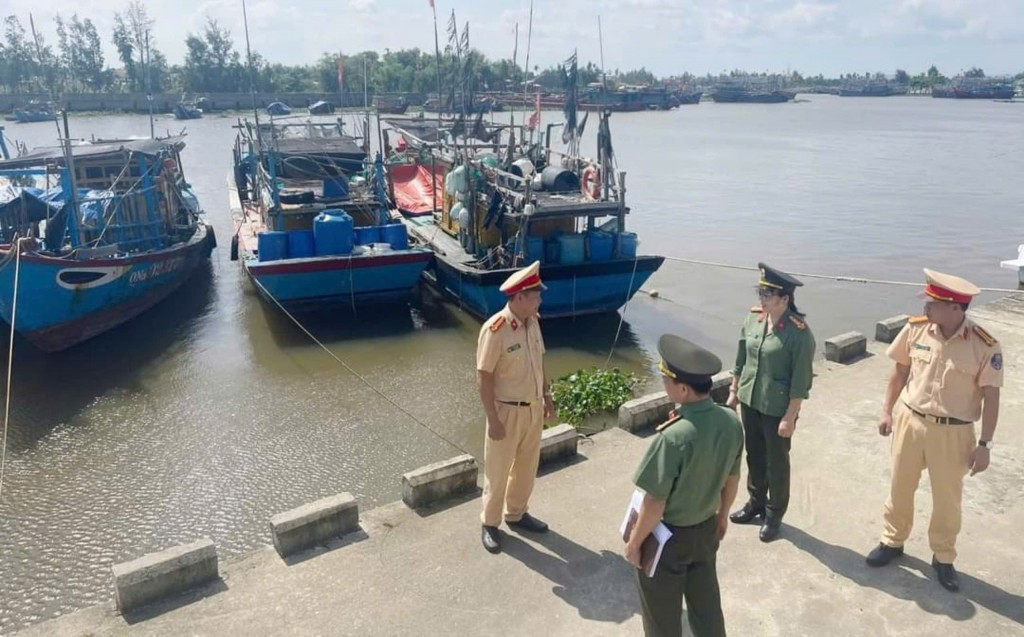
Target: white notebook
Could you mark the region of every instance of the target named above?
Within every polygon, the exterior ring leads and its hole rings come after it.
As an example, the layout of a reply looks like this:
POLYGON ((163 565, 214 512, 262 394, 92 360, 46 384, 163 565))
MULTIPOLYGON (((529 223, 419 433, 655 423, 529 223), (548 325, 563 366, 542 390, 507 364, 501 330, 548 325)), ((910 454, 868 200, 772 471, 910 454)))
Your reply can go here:
MULTIPOLYGON (((643 542, 641 548, 641 563, 647 576, 653 578, 665 545, 673 534, 664 523, 658 522, 651 533, 643 542)), ((620 526, 620 532, 624 541, 628 541, 631 530, 638 518, 645 493, 637 488, 632 496, 624 518, 620 526)))

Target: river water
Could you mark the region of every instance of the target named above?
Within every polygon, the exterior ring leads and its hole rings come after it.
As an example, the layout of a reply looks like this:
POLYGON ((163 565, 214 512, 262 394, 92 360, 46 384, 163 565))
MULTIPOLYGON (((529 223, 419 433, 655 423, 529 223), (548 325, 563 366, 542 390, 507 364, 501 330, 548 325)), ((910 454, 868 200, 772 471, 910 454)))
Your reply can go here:
MULTIPOLYGON (((349 490, 368 508, 399 499, 402 472, 467 451, 481 457, 483 440, 481 413, 474 387, 473 356, 479 323, 450 305, 419 301, 407 310, 361 315, 356 322, 329 315, 308 317, 306 326, 355 371, 439 432, 436 436, 381 399, 254 294, 226 249, 232 231, 226 189, 236 117, 212 115, 185 123, 159 117, 157 132, 189 130, 184 164, 222 244, 192 283, 149 313, 114 331, 59 355, 40 355, 24 340, 16 340, 6 474, 0 504, 0 633, 111 599, 110 565, 199 537, 212 537, 225 560, 269 543, 270 516, 327 495, 349 490)), ((1016 287, 1016 273, 998 268, 1024 241, 1020 218, 1024 208, 1024 104, 918 98, 849 99, 803 95, 797 103, 778 105, 694 105, 674 111, 613 115, 611 128, 620 167, 627 171, 628 228, 640 234, 640 252, 750 266, 762 260, 784 270, 919 282, 922 266, 961 274, 981 286, 1016 287)), ((611 364, 632 370, 654 388, 655 340, 666 330, 712 347, 730 365, 737 330, 754 298, 754 272, 667 262, 645 287, 660 291, 661 300, 640 293, 628 307, 611 364)), ((872 336, 876 319, 921 308, 913 288, 807 279, 797 298, 818 340, 852 329, 872 336)), ((616 316, 544 325, 552 375, 606 362, 619 322, 616 316)), ((149 134, 144 116, 96 116, 71 118, 72 135, 106 137, 149 134)), ((31 147, 56 142, 54 124, 8 124, 7 134, 31 147)))

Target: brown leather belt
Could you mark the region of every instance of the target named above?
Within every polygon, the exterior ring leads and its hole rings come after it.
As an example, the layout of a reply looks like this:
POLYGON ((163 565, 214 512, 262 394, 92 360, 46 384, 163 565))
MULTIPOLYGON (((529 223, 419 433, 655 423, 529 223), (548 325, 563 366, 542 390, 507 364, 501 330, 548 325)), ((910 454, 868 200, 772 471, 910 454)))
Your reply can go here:
POLYGON ((498 402, 509 405, 513 406, 526 407, 530 406, 532 404, 530 402, 518 401, 498 401, 498 402))
POLYGON ((950 417, 935 416, 917 411, 905 403, 904 404, 909 410, 917 416, 929 422, 942 425, 966 425, 973 424, 973 421, 968 421, 950 417))

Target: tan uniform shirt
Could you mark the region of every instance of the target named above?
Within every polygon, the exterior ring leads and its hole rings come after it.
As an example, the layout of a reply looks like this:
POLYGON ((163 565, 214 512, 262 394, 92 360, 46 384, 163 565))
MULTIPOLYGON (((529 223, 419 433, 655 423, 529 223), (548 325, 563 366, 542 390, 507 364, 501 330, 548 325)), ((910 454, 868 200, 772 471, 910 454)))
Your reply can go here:
POLYGON ((966 318, 964 323, 952 337, 945 339, 937 326, 926 321, 908 323, 887 350, 887 355, 896 362, 910 367, 910 375, 902 396, 904 401, 914 410, 936 416, 945 416, 973 422, 981 418, 982 402, 982 387, 1001 387, 1003 378, 1001 349, 999 343, 966 318))
POLYGON ((495 399, 499 401, 515 401, 532 402, 542 400, 544 379, 543 356, 545 349, 537 317, 520 321, 507 306, 483 323, 479 334, 476 361, 477 370, 492 373, 494 378, 495 399))

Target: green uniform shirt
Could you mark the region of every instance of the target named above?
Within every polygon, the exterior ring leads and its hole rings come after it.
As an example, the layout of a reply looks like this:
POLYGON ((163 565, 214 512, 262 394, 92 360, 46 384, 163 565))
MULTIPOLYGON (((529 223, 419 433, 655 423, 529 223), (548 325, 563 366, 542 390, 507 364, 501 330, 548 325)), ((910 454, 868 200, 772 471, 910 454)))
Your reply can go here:
POLYGON ((811 331, 798 316, 787 310, 771 332, 767 331, 768 314, 752 311, 746 318, 739 340, 736 362, 733 373, 739 380, 737 396, 741 403, 769 416, 780 417, 785 416, 791 398, 807 399, 812 384, 815 341, 811 331))
POLYGON ((635 485, 654 498, 667 501, 663 519, 666 523, 678 526, 693 526, 716 514, 721 503, 720 493, 728 475, 739 475, 743 445, 743 430, 736 412, 717 405, 709 398, 704 400, 678 407, 679 419, 656 434, 634 476, 635 485))

